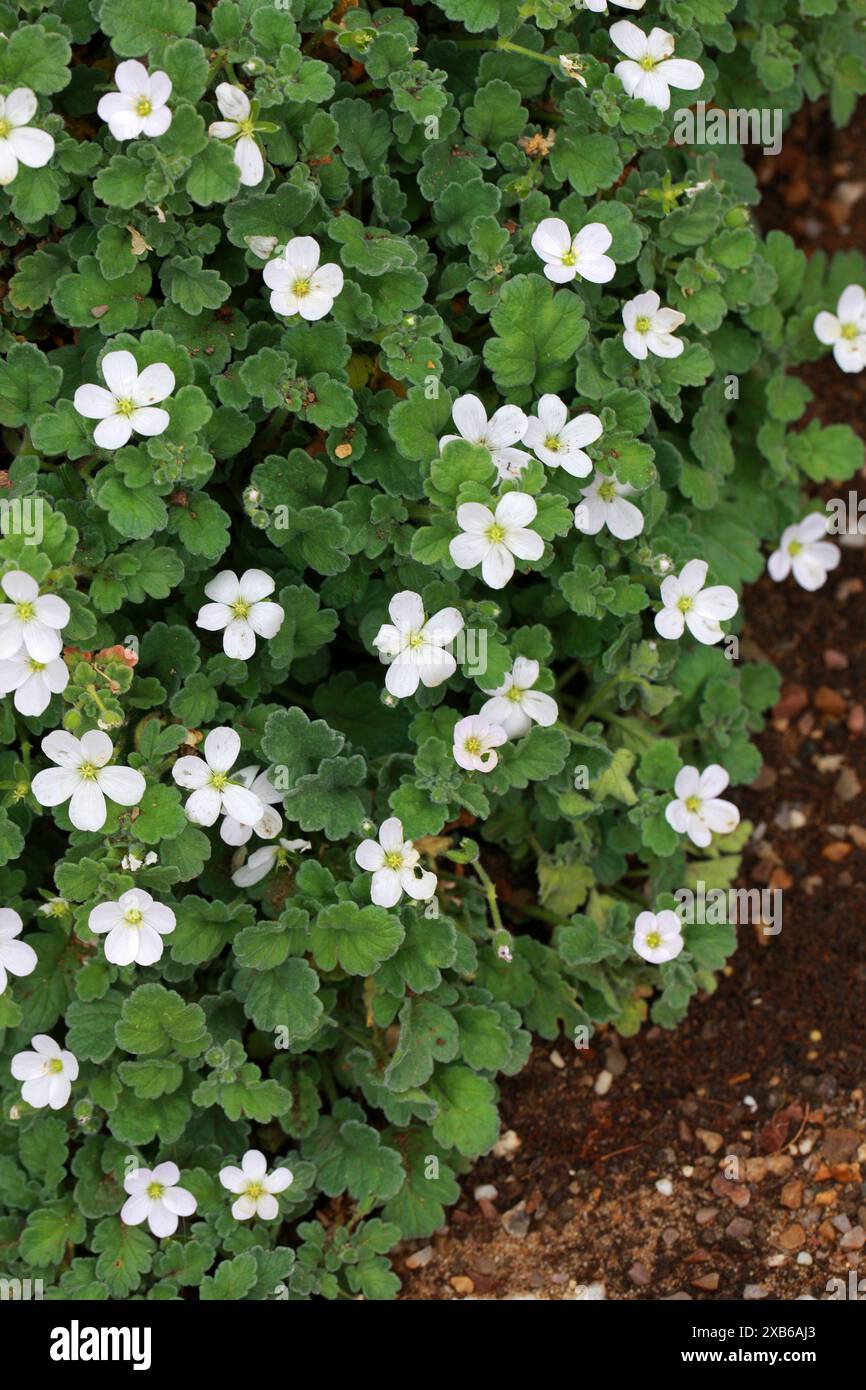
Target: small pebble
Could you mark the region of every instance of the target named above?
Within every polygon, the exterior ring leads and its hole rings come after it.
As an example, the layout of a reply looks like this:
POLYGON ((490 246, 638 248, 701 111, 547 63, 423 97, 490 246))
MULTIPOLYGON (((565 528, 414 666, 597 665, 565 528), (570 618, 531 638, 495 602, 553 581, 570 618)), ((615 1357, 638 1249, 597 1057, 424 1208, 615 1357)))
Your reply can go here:
POLYGON ((612 1074, 609 1070, 605 1069, 599 1073, 594 1086, 594 1090, 597 1095, 602 1096, 606 1095, 610 1090, 614 1079, 612 1074))
POLYGON ((655 1185, 656 1189, 661 1195, 668 1196, 673 1196, 673 1185, 670 1179, 659 1179, 655 1185))

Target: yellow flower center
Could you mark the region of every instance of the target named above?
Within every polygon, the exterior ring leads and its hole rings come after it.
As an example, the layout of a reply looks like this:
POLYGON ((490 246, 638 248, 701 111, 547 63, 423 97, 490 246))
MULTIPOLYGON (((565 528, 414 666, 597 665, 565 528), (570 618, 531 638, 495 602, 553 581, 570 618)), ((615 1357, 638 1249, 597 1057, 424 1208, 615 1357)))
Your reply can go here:
POLYGON ((142 915, 141 911, 135 908, 131 908, 124 911, 124 919, 127 924, 131 926, 139 926, 142 921, 142 915))
POLYGON ((28 661, 28 668, 31 673, 36 673, 45 669, 45 664, 30 658, 28 661))
POLYGON ((138 100, 136 107, 136 114, 141 118, 147 118, 152 112, 152 105, 149 99, 143 97, 138 100))
POLYGON ((424 639, 422 634, 420 631, 411 633, 409 637, 408 646, 413 649, 416 649, 424 645, 424 639))
POLYGON ((693 608, 694 604, 693 598, 688 596, 682 596, 677 602, 676 607, 684 614, 688 612, 693 608))
POLYGON ((22 622, 29 622, 35 617, 33 605, 28 602, 18 602, 15 607, 15 613, 17 618, 22 622))
POLYGON ((231 610, 236 619, 246 619, 252 605, 240 597, 231 606, 231 610))
POLYGON ((841 326, 841 336, 847 340, 852 340, 858 338, 858 329, 856 323, 847 323, 841 326))
POLYGON ((695 795, 686 798, 685 803, 686 809, 693 814, 697 813, 701 807, 701 801, 699 797, 695 795))
POLYGON ((465 751, 473 756, 482 753, 482 742, 477 736, 473 735, 466 739, 464 746, 465 751))
POLYGON ((5 139, 9 134, 13 128, 10 122, 4 119, 0 119, 0 139, 5 139))
POLYGON ((402 852, 398 851, 386 852, 384 859, 384 863, 385 867, 393 871, 397 871, 401 868, 403 859, 402 852))
POLYGON ((85 780, 95 780, 98 770, 96 766, 89 762, 85 762, 80 766, 79 771, 81 777, 85 780))
POLYGON ((301 298, 307 296, 311 291, 311 285, 309 279, 299 279, 294 282, 292 288, 293 292, 296 297, 301 298))
POLYGON ((648 72, 653 70, 657 66, 657 61, 650 55, 648 54, 638 61, 641 68, 648 72))
POLYGON ((559 437, 551 435, 546 438, 544 442, 544 447, 548 450, 554 452, 558 451, 561 447, 561 443, 559 437))
POLYGON ((146 1195, 152 1200, 157 1200, 161 1198, 165 1189, 163 1185, 157 1182, 151 1182, 146 1189, 146 1195))
POLYGON ((499 524, 494 522, 488 529, 486 533, 487 539, 493 544, 497 544, 502 542, 506 534, 505 529, 499 524))
POLYGON ((802 543, 796 540, 789 542, 788 551, 792 556, 798 555, 803 549, 802 543))
POLYGON ((116 403, 116 413, 122 416, 128 417, 132 415, 136 409, 135 403, 130 399, 125 398, 123 399, 118 399, 116 403))
POLYGON ((636 320, 635 327, 636 331, 643 334, 648 332, 650 328, 650 319, 645 316, 641 316, 636 320))
POLYGON ((646 946, 654 950, 660 946, 662 941, 661 934, 655 930, 647 933, 645 940, 646 946))
POLYGON ((57 900, 49 904, 49 911, 48 915, 58 917, 65 915, 67 908, 67 904, 62 900, 57 900))
POLYGON ((259 1182, 253 1182, 246 1188, 246 1195, 255 1201, 257 1201, 266 1194, 266 1188, 259 1182))
POLYGON ((577 261, 577 253, 573 248, 562 256, 562 264, 569 267, 575 265, 577 261))
POLYGON ((63 1070, 63 1063, 62 1059, 58 1057, 54 1057, 49 1060, 46 1067, 47 1072, 51 1074, 60 1074, 63 1070))
POLYGON ((222 792, 229 782, 229 779, 226 773, 218 772, 212 772, 210 778, 210 785, 216 790, 222 792))
POLYGON ((248 138, 252 138, 254 133, 254 126, 251 118, 238 122, 238 127, 239 135, 248 138))
POLYGON ((507 699, 515 703, 519 703, 523 693, 522 689, 516 686, 512 685, 505 695, 507 699))
POLYGON ((615 482, 609 481, 602 484, 598 490, 598 496, 606 503, 612 503, 615 499, 617 495, 615 482))

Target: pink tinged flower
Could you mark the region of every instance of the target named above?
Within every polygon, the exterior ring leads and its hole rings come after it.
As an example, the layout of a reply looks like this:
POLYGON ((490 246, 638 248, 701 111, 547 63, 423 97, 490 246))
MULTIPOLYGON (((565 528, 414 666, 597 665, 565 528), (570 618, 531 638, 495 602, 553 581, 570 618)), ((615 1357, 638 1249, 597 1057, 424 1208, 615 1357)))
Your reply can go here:
POLYGON ((453 736, 453 756, 458 765, 467 770, 473 771, 490 772, 497 766, 499 754, 495 750, 507 741, 508 736, 503 726, 483 714, 463 718, 455 726, 453 736))
POLYGON ((222 1186, 237 1197, 231 1208, 233 1217, 240 1222, 255 1217, 264 1220, 275 1220, 280 1208, 276 1197, 293 1183, 293 1175, 290 1169, 282 1167, 269 1174, 265 1157, 259 1150, 249 1150, 243 1157, 240 1167, 228 1166, 220 1170, 219 1177, 222 1186))
POLYGON ((33 169, 44 167, 53 156, 55 145, 54 138, 47 132, 31 127, 30 123, 37 111, 37 98, 31 89, 20 86, 4 97, 0 96, 0 186, 6 187, 14 181, 19 171, 20 164, 33 169))
MULTIPOLYGON (((54 593, 41 594, 36 580, 23 571, 13 570, 0 577, 0 587, 8 601, 0 604, 0 661, 31 658, 36 663, 46 666, 60 656, 62 645, 61 631, 70 621, 70 609, 66 601, 54 593)), ((8 684, 5 693, 22 683, 26 676, 12 684, 8 684)), ((56 674, 51 677, 56 682, 56 674)))
POLYGON ((676 358, 684 351, 684 343, 671 335, 685 322, 685 315, 678 311, 660 307, 660 299, 656 291, 649 291, 634 298, 623 306, 622 315, 624 326, 623 343, 627 351, 638 360, 645 360, 650 353, 665 358, 676 358))
POLYGON ((171 771, 178 786, 193 791, 185 805, 186 816, 195 825, 212 826, 222 812, 244 825, 254 826, 262 819, 264 807, 259 797, 240 782, 239 775, 228 776, 240 752, 240 738, 233 729, 224 726, 212 730, 205 739, 203 749, 204 757, 186 756, 177 759, 171 771))
POLYGON ((319 266, 320 248, 314 237, 303 236, 291 238, 282 255, 268 262, 263 273, 265 284, 271 289, 270 304, 274 312, 287 316, 300 315, 304 320, 314 321, 322 318, 332 309, 334 299, 342 292, 344 279, 342 269, 335 262, 319 266))
POLYGON ((98 447, 113 450, 126 444, 134 432, 146 436, 158 436, 166 430, 171 420, 168 412, 154 404, 170 396, 175 386, 175 375, 165 363, 153 363, 139 373, 136 361, 132 353, 123 350, 107 353, 101 363, 101 371, 107 388, 89 384, 78 387, 73 398, 74 409, 83 417, 100 421, 94 431, 94 441, 98 447))
POLYGON ((129 767, 108 764, 113 752, 113 743, 103 731, 88 731, 80 740, 64 730, 55 730, 42 739, 42 751, 57 767, 37 772, 30 789, 42 807, 54 807, 69 801, 69 817, 76 829, 93 832, 102 828, 107 817, 106 799, 124 807, 138 805, 146 789, 146 782, 141 773, 129 767))
POLYGON ((238 887, 250 887, 262 880, 278 865, 287 864, 289 854, 309 851, 312 847, 310 842, 302 839, 292 840, 281 838, 278 843, 261 847, 253 852, 246 861, 232 875, 232 882, 238 887))
POLYGON ((836 568, 840 564, 841 553, 837 545, 827 540, 827 516, 816 511, 799 523, 786 528, 781 537, 778 548, 770 556, 768 562, 768 572, 773 580, 779 582, 787 578, 792 571, 796 582, 806 590, 813 591, 824 585, 829 571, 836 568))
POLYGON ((114 79, 118 91, 102 96, 97 107, 98 115, 107 122, 112 135, 118 142, 145 136, 152 138, 165 134, 171 124, 172 114, 166 103, 172 91, 172 84, 166 72, 159 71, 149 74, 145 66, 134 59, 120 63, 115 70, 114 79))
POLYGON ((519 407, 508 405, 498 408, 489 420, 482 402, 471 393, 456 398, 452 408, 452 420, 460 433, 444 435, 439 442, 441 450, 450 442, 460 439, 488 449, 500 480, 517 477, 530 461, 530 454, 511 446, 521 441, 527 424, 527 417, 519 407))
POLYGON ((243 824, 230 816, 224 816, 220 826, 220 836, 224 843, 236 847, 244 845, 254 833, 264 839, 275 839, 282 829, 282 817, 272 808, 282 802, 283 792, 276 789, 271 782, 267 772, 261 772, 255 765, 238 770, 235 780, 242 786, 249 788, 259 799, 263 807, 262 817, 254 826, 243 824))
POLYGON ((593 283, 608 283, 616 274, 616 263, 606 254, 612 243, 612 234, 604 224, 596 222, 588 223, 573 236, 565 220, 557 217, 544 218, 536 227, 531 239, 532 248, 544 263, 544 275, 556 284, 566 283, 578 277, 593 283))
POLYGON ((191 1216, 197 1209, 196 1199, 189 1191, 178 1185, 180 1174, 178 1167, 173 1162, 165 1162, 151 1170, 144 1168, 135 1170, 124 1178, 124 1189, 129 1195, 120 1213, 121 1220, 125 1225, 136 1226, 146 1222, 152 1234, 158 1238, 165 1238, 175 1234, 181 1217, 191 1216))
POLYGON ((36 967, 37 955, 33 948, 26 943, 16 939, 23 929, 23 922, 20 916, 14 909, 0 908, 0 995, 6 990, 9 975, 24 977, 30 975, 36 967))
POLYGON ((643 514, 635 504, 625 499, 635 490, 628 484, 619 483, 616 479, 598 474, 588 488, 582 489, 583 502, 576 507, 574 514, 576 528, 584 534, 597 535, 605 526, 618 540, 631 540, 642 532, 644 524, 643 514))
POLYGON ((374 904, 389 909, 399 902, 404 892, 413 899, 420 901, 431 900, 438 884, 434 873, 418 869, 420 855, 410 841, 404 841, 402 824, 399 819, 392 817, 383 822, 380 828, 378 841, 366 839, 355 849, 355 860, 362 869, 372 873, 371 899, 374 904))
POLYGON ((601 421, 596 415, 586 412, 568 421, 568 408, 556 395, 546 394, 541 397, 536 408, 536 415, 529 418, 523 436, 523 441, 543 463, 552 468, 560 467, 572 476, 584 477, 591 473, 593 465, 590 456, 584 452, 584 446, 596 442, 603 433, 601 421))
POLYGON ((123 894, 117 901, 100 904, 91 911, 88 921, 89 929, 96 934, 107 933, 104 947, 106 960, 118 966, 124 966, 134 963, 143 966, 153 965, 162 957, 164 946, 162 938, 175 930, 176 918, 171 908, 155 902, 150 894, 140 889, 132 889, 123 894))
POLYGON ((420 595, 412 591, 400 591, 390 600, 388 612, 392 622, 382 625, 373 641, 382 661, 389 663, 385 683, 387 691, 398 699, 414 695, 420 683, 429 688, 434 688, 444 683, 456 671, 456 662, 449 646, 464 628, 464 619, 456 608, 446 608, 427 619, 420 595))
POLYGON ((862 371, 866 363, 866 289, 853 283, 845 289, 839 299, 835 315, 827 311, 819 312, 814 321, 813 330, 820 343, 833 347, 833 356, 838 366, 845 372, 854 373, 862 371))
POLYGON ((210 124, 209 133, 212 138, 234 141, 233 156, 240 173, 240 181, 243 186, 256 187, 264 178, 264 159, 254 136, 255 129, 249 99, 242 89, 227 83, 220 83, 215 91, 218 108, 224 119, 210 124))
POLYGON ((11 1060, 11 1073, 15 1079, 23 1082, 22 1099, 33 1108, 40 1109, 46 1106, 53 1110, 62 1109, 67 1103, 71 1093, 72 1082, 77 1078, 79 1070, 78 1061, 72 1053, 62 1049, 50 1036, 38 1034, 31 1038, 31 1046, 34 1050, 17 1053, 11 1060))
POLYGON ((479 503, 465 503, 457 508, 457 521, 461 534, 452 539, 449 546, 452 561, 461 569, 470 569, 480 564, 483 581, 491 588, 502 589, 513 576, 516 559, 538 561, 543 555, 544 543, 538 533, 528 528, 537 515, 537 504, 531 495, 511 491, 499 500, 495 513, 479 503))
POLYGON ((697 90, 704 82, 704 70, 694 61, 674 58, 675 42, 673 35, 660 28, 655 28, 647 35, 631 21, 621 20, 610 26, 610 37, 618 49, 626 55, 626 59, 617 63, 615 72, 628 95, 642 100, 648 105, 663 111, 669 110, 671 100, 670 89, 697 90))
POLYGON ((634 924, 633 949, 644 959, 654 964, 663 964, 676 958, 684 948, 681 920, 673 910, 665 909, 656 914, 650 911, 645 911, 638 914, 634 924))
POLYGON ((479 718, 489 724, 501 726, 508 738, 518 737, 529 731, 533 722, 545 727, 552 726, 558 718, 558 708, 555 700, 549 694, 533 689, 538 678, 540 669, 538 661, 519 656, 515 661, 511 672, 507 674, 503 682, 481 708, 479 718))
POLYGON ((730 782, 728 774, 721 765, 711 764, 701 772, 694 766, 684 766, 678 774, 674 786, 676 799, 667 804, 665 811, 666 820, 677 833, 686 834, 695 845, 704 849, 710 845, 713 834, 724 835, 731 834, 740 822, 740 812, 733 803, 719 798, 730 782))
POLYGON ((737 611, 738 605, 737 595, 733 589, 725 585, 703 588, 709 567, 705 561, 694 559, 687 563, 678 576, 669 576, 662 581, 660 593, 663 607, 655 616, 655 628, 662 637, 672 640, 680 638, 686 628, 701 643, 711 645, 721 641, 724 635, 719 621, 732 618, 737 611))
POLYGON ((197 626, 208 631, 223 631, 223 647, 226 654, 234 659, 247 660, 255 654, 257 636, 268 640, 277 635, 285 617, 283 607, 267 599, 276 586, 274 580, 260 569, 248 569, 239 577, 231 570, 222 571, 205 586, 205 594, 211 601, 200 609, 196 621, 197 626))

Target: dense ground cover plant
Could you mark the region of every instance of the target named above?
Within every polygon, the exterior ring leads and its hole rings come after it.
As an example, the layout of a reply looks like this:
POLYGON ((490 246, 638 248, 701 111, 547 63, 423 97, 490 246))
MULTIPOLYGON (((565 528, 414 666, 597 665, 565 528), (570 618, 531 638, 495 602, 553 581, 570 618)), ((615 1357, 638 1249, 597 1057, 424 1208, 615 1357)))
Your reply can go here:
POLYGON ((408 7, 186 0, 61 0, 0 9, 0 242, 3 258, 0 417, 10 454, 2 496, 0 916, 0 1186, 6 1274, 42 1278, 49 1298, 391 1296, 397 1288, 385 1255, 398 1238, 430 1235, 457 1194, 455 1176, 497 1139, 496 1077, 522 1068, 531 1038, 675 1024, 735 948, 732 927, 680 926, 671 911, 678 886, 731 882, 748 829, 736 812, 736 788, 759 770, 750 738, 778 690, 773 671, 738 659, 739 593, 801 513, 800 482, 852 476, 863 450, 846 427, 796 429, 810 394, 786 369, 825 350, 812 327, 865 272, 859 259, 807 260, 781 233, 761 241, 752 219, 756 182, 738 147, 670 143, 679 101, 791 110, 826 90, 840 122, 866 84, 863 4, 821 0, 656 0, 612 9, 553 0, 453 0, 408 7))

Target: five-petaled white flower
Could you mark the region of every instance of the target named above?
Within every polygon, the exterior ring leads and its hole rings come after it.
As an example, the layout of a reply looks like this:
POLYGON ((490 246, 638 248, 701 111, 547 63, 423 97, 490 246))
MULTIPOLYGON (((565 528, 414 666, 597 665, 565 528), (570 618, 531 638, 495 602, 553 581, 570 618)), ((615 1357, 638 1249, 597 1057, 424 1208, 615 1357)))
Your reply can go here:
POLYGON ((406 590, 395 594, 389 604, 390 623, 383 624, 373 640, 382 660, 390 663, 385 678, 386 689, 398 699, 413 695, 421 682, 428 688, 439 686, 456 671, 456 661, 449 647, 464 626, 464 619, 456 607, 444 608, 427 620, 421 598, 416 592, 406 590))
POLYGON ((14 693, 14 708, 24 715, 39 716, 45 711, 53 694, 62 693, 69 681, 69 669, 60 657, 47 662, 36 661, 23 646, 14 656, 0 660, 0 694, 14 693))
POLYGON ((32 1051, 23 1051, 14 1055, 11 1062, 11 1073, 15 1079, 23 1082, 21 1094, 23 1100, 36 1109, 47 1107, 56 1110, 63 1108, 69 1100, 72 1083, 78 1076, 79 1068, 78 1061, 72 1053, 63 1049, 48 1035, 38 1034, 31 1038, 32 1051))
POLYGON ((665 909, 656 914, 650 911, 644 911, 638 914, 634 924, 633 949, 644 959, 654 964, 662 964, 674 959, 680 954, 684 946, 681 920, 673 910, 665 909))
POLYGON ((404 892, 415 900, 426 901, 433 898, 437 883, 436 874, 423 870, 417 872, 420 856, 411 841, 404 841, 402 823, 398 818, 392 817, 384 821, 379 829, 379 840, 365 839, 355 850, 355 860, 362 869, 372 873, 371 901, 379 906, 389 909, 398 903, 404 892))
POLYGON ((533 688, 539 676, 540 667, 537 661, 519 656, 515 661, 512 669, 482 707, 479 717, 488 723, 500 726, 509 738, 517 737, 527 732, 533 722, 546 727, 554 724, 558 716, 558 707, 552 696, 533 688))
POLYGON ((561 467, 573 477, 586 477, 592 470, 592 460, 584 451, 584 446, 595 442, 601 437, 603 430, 599 417, 586 411, 568 422, 568 408, 560 398, 552 394, 544 394, 536 405, 536 415, 529 417, 522 440, 541 461, 550 467, 561 467))
POLYGON ((16 940, 23 928, 22 918, 15 909, 0 908, 0 995, 6 990, 8 973, 17 977, 29 976, 37 966, 37 955, 33 948, 25 942, 16 940))
POLYGON ((480 563, 483 581, 491 588, 502 589, 514 575, 515 559, 538 561, 544 553, 544 542, 538 533, 528 528, 537 515, 537 505, 533 496, 512 490, 499 500, 494 514, 489 508, 477 503, 464 503, 458 507, 456 517, 461 533, 451 540, 449 549, 452 561, 461 569, 471 569, 480 563))
MULTIPOLYGON (((41 594, 37 581, 23 571, 13 570, 0 577, 0 586, 8 602, 0 603, 0 660, 8 660, 22 655, 46 665, 58 658, 62 649, 61 631, 70 621, 70 609, 65 600, 54 594, 41 594)), ((8 689, 17 688, 9 684, 8 689)))
POLYGON ((617 48, 626 55, 626 59, 617 63, 615 73, 629 96, 641 99, 648 105, 663 111, 669 110, 671 100, 670 87, 687 90, 697 90, 704 81, 704 70, 694 61, 674 58, 675 42, 673 35, 655 26, 648 36, 632 21, 620 20, 610 27, 610 36, 617 48))
POLYGON ((271 290, 270 303, 274 312, 287 316, 300 315, 303 319, 311 321, 321 319, 331 310, 334 300, 342 291, 344 278, 341 267, 335 263, 319 264, 321 249, 313 237, 303 236, 293 238, 288 242, 282 255, 268 262, 263 271, 264 281, 271 290))
POLYGON ((618 540, 631 540, 642 532, 645 520, 639 508, 626 498, 635 490, 628 484, 621 483, 614 478, 597 474, 589 487, 581 489, 583 500, 575 509, 574 515, 576 528, 584 534, 597 535, 605 525, 618 540))
POLYGON ((130 807, 139 804, 146 789, 145 779, 140 772, 129 767, 108 764, 113 752, 112 741, 106 733, 96 730, 84 734, 80 740, 64 730, 55 730, 42 739, 42 752, 58 766, 38 772, 32 782, 31 789, 38 803, 44 807, 55 807, 69 800, 69 818, 77 830, 94 832, 102 828, 107 818, 106 799, 124 807, 130 807))
MULTIPOLYGON (((579 0, 588 10, 594 13, 605 13, 607 10, 607 0, 579 0)), ((611 1, 619 7, 633 11, 637 11, 643 8, 646 0, 613 0, 611 1)))
POLYGON ((731 802, 720 799, 720 793, 726 789, 730 779, 724 768, 717 764, 711 764, 700 773, 695 766, 684 766, 677 775, 674 786, 676 798, 665 807, 665 818, 675 831, 686 834, 695 845, 704 848, 710 845, 713 833, 724 835, 730 834, 740 822, 739 809, 731 802))
POLYGON ((565 220, 555 217, 542 219, 532 234, 531 243, 533 249, 544 263, 544 275, 556 284, 564 284, 578 277, 593 283, 608 283, 616 274, 616 264, 606 253, 612 243, 612 233, 603 223, 593 222, 586 225, 573 236, 565 220))
POLYGON ((302 839, 292 840, 281 838, 277 843, 264 846, 254 851, 245 862, 232 875, 232 882, 238 887, 250 887, 265 878, 275 866, 283 866, 288 863, 288 854, 293 853, 302 853, 311 849, 311 842, 302 839))
POLYGON ((106 959, 114 965, 124 966, 134 963, 143 966, 153 965, 162 957, 164 946, 162 937, 174 931, 176 924, 175 913, 169 907, 155 902, 151 894, 139 889, 130 889, 117 900, 96 905, 89 914, 88 927, 96 934, 107 933, 104 945, 106 959))
POLYGON ((19 163, 31 168, 43 168, 51 160, 55 146, 54 138, 47 132, 29 125, 37 111, 37 98, 30 88, 20 86, 4 97, 0 96, 0 186, 6 187, 13 182, 19 171, 19 163))
POLYGON ((136 1226, 146 1221, 152 1234, 160 1239, 173 1235, 178 1226, 180 1217, 190 1216, 196 1211, 197 1201, 189 1191, 178 1185, 180 1174, 178 1167, 172 1162, 164 1162, 152 1170, 144 1168, 134 1170, 124 1178, 124 1189, 129 1195, 120 1212, 121 1221, 127 1225, 136 1226))
POLYGON ((500 479, 514 478, 525 468, 531 457, 527 452, 511 447, 522 439, 527 423, 527 417, 519 407, 508 405, 500 406, 489 419, 482 403, 475 395, 465 394, 455 400, 452 409, 452 418, 459 433, 445 435, 439 441, 440 449, 459 438, 488 449, 500 479))
POLYGON ((263 808, 262 817, 254 826, 243 824, 230 815, 224 816, 220 826, 220 837, 226 844, 237 847, 247 843, 253 833, 264 839, 274 839, 282 830, 282 817, 272 808, 282 801, 283 793, 272 785, 267 771, 261 771, 254 765, 238 770, 235 780, 242 786, 249 788, 259 798, 263 808))
POLYGON ((219 110, 224 119, 210 124, 209 133, 213 138, 235 141, 233 153, 234 161, 240 173, 240 184, 250 187, 258 186, 264 176, 264 163, 262 154, 254 135, 255 129, 254 116, 248 96, 241 88, 225 82, 216 87, 215 94, 219 110))
POLYGON ((456 723, 453 733, 453 757, 463 769, 490 772, 497 766, 499 755, 495 750, 507 741, 508 735, 502 725, 483 713, 462 718, 456 723))
POLYGON ((733 618, 738 606, 737 594, 730 586, 722 585, 704 588, 709 565, 703 560, 693 559, 686 564, 678 576, 670 575, 662 581, 660 593, 663 607, 655 616, 655 628, 662 637, 672 640, 680 639, 686 626, 692 635, 703 644, 711 645, 720 641, 724 637, 719 621, 733 618))
POLYGON ((222 571, 205 586, 204 592, 211 602, 201 607, 195 625, 208 631, 224 631, 223 646, 226 655, 239 660, 248 660, 256 651, 256 636, 271 640, 278 632, 285 618, 283 607, 272 601, 266 601, 275 588, 275 581, 260 569, 247 569, 240 578, 231 570, 222 571))
POLYGON ((645 360, 650 353, 667 358, 676 358, 684 351, 684 343, 671 335, 685 322, 685 315, 678 311, 660 307, 660 297, 654 290, 636 296, 622 307, 622 317, 624 325, 623 344, 627 351, 638 360, 645 360))
POLYGON ((94 429, 94 441, 98 447, 114 450, 126 444, 134 432, 146 436, 157 436, 166 430, 171 420, 167 411, 154 404, 170 396, 175 386, 175 376, 165 363, 152 363, 139 373, 133 353, 122 350, 107 353, 101 363, 101 371, 108 390, 92 383, 77 387, 73 400, 74 408, 83 417, 100 421, 94 429))
POLYGON ((107 122, 112 135, 118 142, 143 136, 154 138, 164 134, 171 124, 172 114, 166 103, 172 91, 172 83, 165 71, 156 71, 150 75, 143 64, 133 59, 120 63, 115 70, 114 79, 117 91, 102 96, 97 105, 98 115, 107 122))
POLYGON ((866 290, 858 284, 851 284, 840 295, 835 315, 827 311, 820 312, 814 320, 813 331, 822 344, 833 346, 833 355, 837 364, 843 371, 851 373, 861 371, 866 365, 866 290))
POLYGON ((229 773, 240 752, 240 737, 232 728, 224 726, 212 730, 205 739, 203 747, 204 758, 192 755, 180 757, 173 766, 172 775, 178 785, 193 792, 185 804, 186 815, 193 824, 211 827, 222 812, 244 825, 255 826, 262 818, 265 809, 259 796, 241 784, 238 773, 231 779, 229 773))
POLYGON ((787 527, 783 533, 778 547, 769 558, 767 567, 771 578, 778 582, 784 580, 793 571, 794 578, 801 587, 810 591, 816 590, 824 585, 829 571, 836 568, 840 562, 841 552, 836 544, 827 540, 827 518, 824 513, 814 512, 795 525, 787 527))
POLYGON ((221 1185, 238 1198, 231 1206, 232 1215, 239 1221, 248 1220, 255 1216, 263 1220, 272 1220, 277 1217, 279 1209, 277 1195, 287 1189, 293 1181, 293 1175, 290 1169, 281 1166, 268 1175, 266 1158, 260 1151, 252 1149, 247 1151, 241 1162, 241 1167, 227 1166, 219 1171, 221 1185))

